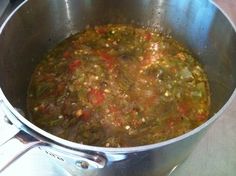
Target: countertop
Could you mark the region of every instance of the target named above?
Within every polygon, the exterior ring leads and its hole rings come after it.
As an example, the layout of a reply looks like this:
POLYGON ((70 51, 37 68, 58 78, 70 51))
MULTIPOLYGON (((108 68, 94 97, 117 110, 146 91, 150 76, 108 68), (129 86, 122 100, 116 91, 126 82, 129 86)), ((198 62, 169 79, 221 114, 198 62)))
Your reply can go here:
MULTIPOLYGON (((196 147, 194 151, 185 162, 176 169, 170 176, 236 176, 236 107, 236 99, 234 99, 230 107, 210 128, 206 134, 201 140, 196 147)), ((41 155, 37 149, 33 149, 19 159, 1 174, 1 176, 14 176, 18 175, 31 176, 69 176, 69 174, 64 171, 60 168, 52 164, 48 157, 41 155)), ((232 20, 236 25, 236 0, 215 0, 222 8, 227 10, 227 15, 232 18, 232 20)), ((3 116, 0 111, 0 133, 2 129, 3 131, 2 120, 3 116)))

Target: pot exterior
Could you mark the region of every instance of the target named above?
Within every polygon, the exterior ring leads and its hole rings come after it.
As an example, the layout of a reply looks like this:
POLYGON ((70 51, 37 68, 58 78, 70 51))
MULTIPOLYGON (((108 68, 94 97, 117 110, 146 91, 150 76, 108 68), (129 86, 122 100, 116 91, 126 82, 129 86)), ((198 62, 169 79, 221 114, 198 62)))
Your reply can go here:
MULTIPOLYGON (((81 167, 81 163, 85 160, 80 158, 71 152, 62 148, 58 149, 57 147, 41 147, 39 148, 56 162, 59 165, 66 169, 70 174, 74 176, 78 175, 87 176, 111 176, 132 176, 130 175, 139 176, 166 176, 185 160, 194 149, 198 142, 205 133, 206 129, 194 134, 183 140, 179 140, 173 143, 159 147, 147 150, 142 151, 124 152, 99 152, 99 156, 103 156, 106 158, 107 162, 104 168, 85 168, 81 167)), ((85 150, 81 149, 80 151, 84 153, 89 153, 85 150)), ((88 151, 93 153, 93 155, 98 154, 98 153, 93 151, 88 151)))

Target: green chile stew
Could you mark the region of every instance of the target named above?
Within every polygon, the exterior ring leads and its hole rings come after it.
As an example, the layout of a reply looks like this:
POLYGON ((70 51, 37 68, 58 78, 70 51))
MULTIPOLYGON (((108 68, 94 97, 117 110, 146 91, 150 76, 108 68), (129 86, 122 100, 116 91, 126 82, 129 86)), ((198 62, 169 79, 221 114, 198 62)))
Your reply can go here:
POLYGON ((109 147, 124 147, 137 146, 155 143, 179 136, 202 124, 208 119, 210 103, 209 87, 206 75, 198 62, 191 56, 190 52, 171 37, 156 32, 150 29, 125 25, 109 25, 88 28, 83 32, 72 36, 61 43, 54 49, 50 51, 37 67, 34 72, 29 87, 27 100, 28 112, 32 122, 41 128, 55 135, 68 140, 89 145, 109 147))

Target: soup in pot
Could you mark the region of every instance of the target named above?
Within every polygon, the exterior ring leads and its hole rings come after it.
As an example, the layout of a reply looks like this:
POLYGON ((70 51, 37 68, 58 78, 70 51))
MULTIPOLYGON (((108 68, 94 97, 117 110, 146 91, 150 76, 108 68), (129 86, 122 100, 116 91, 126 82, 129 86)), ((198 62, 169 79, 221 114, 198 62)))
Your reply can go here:
POLYGON ((114 25, 110 24, 88 28, 84 31, 70 37, 61 43, 47 54, 38 65, 33 73, 29 87, 27 100, 28 112, 31 121, 41 128, 59 137, 72 141, 89 145, 108 147, 129 147, 157 143, 183 134, 195 128, 205 122, 209 117, 210 98, 209 87, 207 78, 202 67, 189 51, 171 37, 160 33, 152 29, 126 25, 114 25))

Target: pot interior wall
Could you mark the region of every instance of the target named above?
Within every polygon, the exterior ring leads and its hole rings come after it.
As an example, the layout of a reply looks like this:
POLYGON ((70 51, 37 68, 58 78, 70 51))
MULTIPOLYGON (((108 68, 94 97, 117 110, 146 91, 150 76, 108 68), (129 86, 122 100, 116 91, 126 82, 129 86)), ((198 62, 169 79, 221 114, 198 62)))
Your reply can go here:
POLYGON ((27 89, 31 75, 35 67, 40 61, 41 57, 50 49, 67 37, 72 34, 82 30, 88 25, 92 26, 100 24, 115 23, 133 23, 142 26, 148 26, 156 28, 166 33, 169 33, 188 47, 203 65, 209 79, 212 96, 212 114, 218 111, 230 97, 235 88, 236 82, 236 35, 234 30, 231 25, 221 12, 206 0, 201 1, 197 0, 184 0, 180 1, 176 0, 121 0, 117 1, 107 0, 92 1, 88 0, 84 1, 80 0, 36 0, 29 1, 17 11, 4 28, 0 36, 0 85, 6 96, 13 106, 26 110, 26 97, 27 89))

